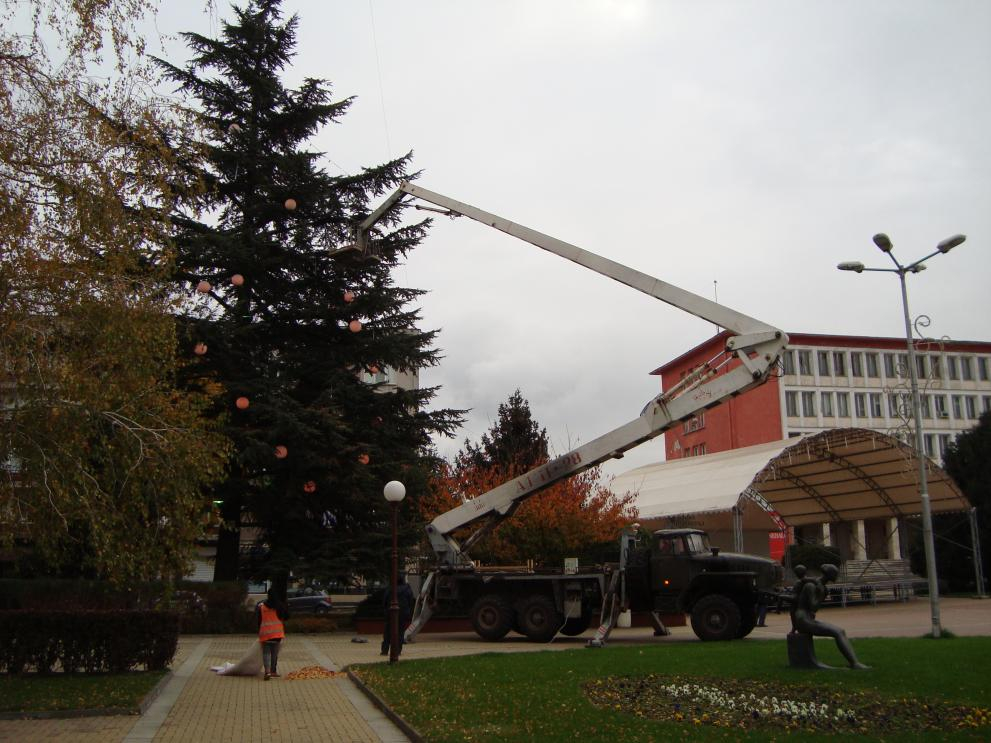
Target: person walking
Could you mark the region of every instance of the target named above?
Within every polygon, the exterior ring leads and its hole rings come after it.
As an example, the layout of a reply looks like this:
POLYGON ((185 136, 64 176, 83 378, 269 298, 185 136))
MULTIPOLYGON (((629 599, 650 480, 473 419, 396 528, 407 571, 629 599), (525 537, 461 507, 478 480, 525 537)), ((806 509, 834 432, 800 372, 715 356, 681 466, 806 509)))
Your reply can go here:
MULTIPOLYGON (((398 644, 397 655, 401 653, 404 642, 404 632, 411 622, 415 599, 411 586, 406 581, 405 574, 399 574, 397 580, 397 601, 399 608, 399 615, 398 644)), ((381 650, 381 655, 389 655, 391 643, 391 617, 390 613, 391 595, 391 586, 385 590, 383 601, 383 612, 385 620, 381 650)))
POLYGON ((270 591, 267 598, 257 604, 255 609, 259 640, 262 647, 262 657, 264 672, 264 680, 280 676, 277 670, 278 658, 281 643, 285 636, 284 623, 288 618, 288 608, 281 600, 270 591))

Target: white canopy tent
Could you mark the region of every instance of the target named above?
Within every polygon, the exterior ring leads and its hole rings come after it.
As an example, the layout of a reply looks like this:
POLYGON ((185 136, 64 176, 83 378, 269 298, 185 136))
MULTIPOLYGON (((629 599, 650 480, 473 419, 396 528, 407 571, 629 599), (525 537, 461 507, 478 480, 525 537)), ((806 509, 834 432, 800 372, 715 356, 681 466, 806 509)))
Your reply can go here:
MULTIPOLYGON (((610 488, 617 493, 635 492, 641 520, 669 526, 698 525, 716 532, 731 524, 735 549, 742 549, 744 530, 773 530, 789 526, 861 520, 865 518, 914 516, 920 514, 917 461, 914 450, 891 435, 865 429, 845 428, 703 456, 680 459, 637 468, 614 478, 610 488)), ((942 469, 927 459, 927 478, 933 513, 972 510, 969 502, 942 469)))

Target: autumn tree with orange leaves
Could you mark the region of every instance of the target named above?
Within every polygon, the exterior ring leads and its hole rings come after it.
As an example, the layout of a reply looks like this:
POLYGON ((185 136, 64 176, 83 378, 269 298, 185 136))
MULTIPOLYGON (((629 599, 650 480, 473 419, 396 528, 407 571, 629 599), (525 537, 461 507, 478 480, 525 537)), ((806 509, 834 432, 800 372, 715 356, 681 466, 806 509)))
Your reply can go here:
MULTIPOLYGON (((524 501, 514 514, 472 549, 471 558, 489 564, 516 564, 531 560, 538 564, 560 566, 566 557, 583 557, 603 545, 614 545, 621 529, 638 516, 632 503, 636 494, 617 495, 600 483, 601 471, 596 467, 557 483, 524 501)), ((517 390, 499 409, 499 417, 477 446, 467 441, 452 463, 444 463, 430 483, 429 493, 420 500, 421 513, 427 521, 547 461, 549 448, 545 429, 540 429, 532 419, 528 403, 517 390)), ((461 541, 475 529, 469 528, 454 536, 461 541)))

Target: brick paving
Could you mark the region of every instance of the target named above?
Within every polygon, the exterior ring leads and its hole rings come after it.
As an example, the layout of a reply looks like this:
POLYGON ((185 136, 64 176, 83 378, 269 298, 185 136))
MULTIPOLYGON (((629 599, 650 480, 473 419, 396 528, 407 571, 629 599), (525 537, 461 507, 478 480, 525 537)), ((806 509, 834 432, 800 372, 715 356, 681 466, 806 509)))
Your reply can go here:
MULTIPOLYGON (((96 717, 47 720, 0 720, 0 740, 30 743, 45 741, 120 743, 135 741, 205 743, 271 741, 302 743, 313 741, 396 743, 407 739, 345 678, 287 681, 284 675, 303 666, 322 665, 337 670, 350 664, 386 661, 379 653, 379 638, 369 636, 366 643, 353 643, 351 634, 338 634, 288 637, 280 654, 279 669, 284 677, 265 682, 259 677, 217 677, 209 667, 239 659, 255 640, 253 636, 182 636, 171 680, 144 716, 96 717)), ((845 628, 850 637, 889 636, 920 636, 930 630, 930 605, 924 597, 907 602, 829 609, 821 614, 825 620, 845 628)), ((404 648, 402 660, 494 652, 556 651, 583 647, 587 637, 559 638, 548 644, 533 644, 513 635, 498 643, 486 643, 469 633, 426 634, 404 648)), ((942 625, 958 635, 991 635, 991 600, 955 599, 942 600, 942 625)), ((696 641, 689 627, 677 627, 670 637, 654 638, 649 628, 615 629, 609 644, 620 645, 696 641)), ((754 629, 754 640, 782 639, 790 628, 789 615, 770 613, 767 627, 754 629)))

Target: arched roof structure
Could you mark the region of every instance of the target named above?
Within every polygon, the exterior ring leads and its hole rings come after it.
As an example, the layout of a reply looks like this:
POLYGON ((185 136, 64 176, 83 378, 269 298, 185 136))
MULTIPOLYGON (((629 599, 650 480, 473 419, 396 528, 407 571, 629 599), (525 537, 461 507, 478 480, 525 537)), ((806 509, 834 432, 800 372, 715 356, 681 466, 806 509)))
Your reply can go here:
MULTIPOLYGON (((771 512, 787 526, 888 517, 917 516, 921 511, 918 477, 918 461, 914 450, 893 436, 861 428, 842 428, 745 448, 640 467, 616 477, 610 487, 615 493, 638 492, 636 503, 642 520, 688 515, 715 515, 736 510, 746 513, 771 512), (758 503, 761 509, 742 508, 747 500, 758 503)), ((970 503, 944 470, 927 458, 926 471, 932 513, 970 510, 970 503)))

